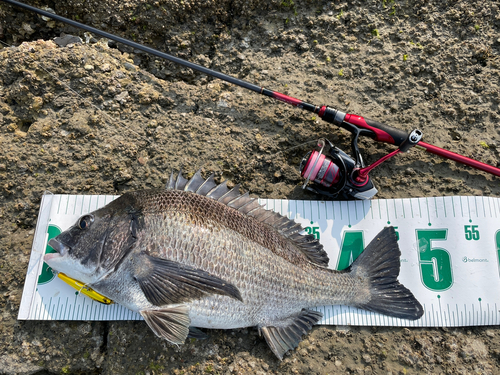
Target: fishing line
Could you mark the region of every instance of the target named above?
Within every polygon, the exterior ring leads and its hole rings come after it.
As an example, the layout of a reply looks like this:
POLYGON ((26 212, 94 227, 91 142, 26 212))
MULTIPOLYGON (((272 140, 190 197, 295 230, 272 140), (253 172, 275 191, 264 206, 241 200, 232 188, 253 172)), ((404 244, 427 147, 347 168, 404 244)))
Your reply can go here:
MULTIPOLYGON (((59 21, 129 46, 147 53, 173 62, 211 76, 250 90, 307 111, 317 114, 322 120, 347 130, 356 135, 368 136, 378 142, 388 143, 399 146, 407 141, 409 134, 404 131, 382 123, 354 114, 349 114, 325 105, 314 105, 301 100, 248 82, 202 66, 143 45, 101 30, 31 6, 14 0, 0 0, 7 3, 59 21)), ((430 153, 461 163, 500 177, 500 168, 495 167, 450 151, 424 142, 421 139, 418 143, 418 147, 430 153)))
POLYGON ((276 153, 269 156, 276 156, 282 153, 285 153, 293 149, 295 149, 301 147, 305 145, 316 143, 317 143, 317 139, 316 138, 313 140, 307 141, 303 143, 293 146, 284 150, 279 151, 276 153))
MULTIPOLYGON (((1 40, 0 43, 9 48, 18 48, 18 53, 26 52, 23 56, 30 62, 34 64, 52 78, 54 82, 63 86, 67 91, 54 97, 54 99, 63 95, 69 91, 83 102, 89 105, 106 118, 108 125, 118 124, 121 130, 125 128, 142 140, 146 142, 146 146, 137 148, 139 151, 152 145, 156 144, 154 138, 147 138, 143 136, 131 129, 121 119, 113 117, 88 99, 83 96, 60 78, 55 76, 54 74, 39 61, 33 59, 29 54, 34 47, 29 46, 27 50, 24 52, 21 46, 10 45, 1 40)), ((106 54, 107 56, 112 57, 115 61, 119 63, 119 60, 114 57, 110 54, 106 54)), ((112 131, 115 136, 117 135, 121 135, 116 129, 112 131)), ((295 148, 305 144, 314 142, 313 140, 294 147, 295 148)), ((202 167, 210 162, 209 161, 203 163, 202 167)), ((114 129, 111 125, 109 129, 114 129)), ((211 149, 216 150, 213 146, 211 149)), ((156 128, 155 133, 158 131, 156 128)), ((286 150, 279 152, 285 152, 286 150)), ((85 43, 84 45, 89 43, 85 43)))

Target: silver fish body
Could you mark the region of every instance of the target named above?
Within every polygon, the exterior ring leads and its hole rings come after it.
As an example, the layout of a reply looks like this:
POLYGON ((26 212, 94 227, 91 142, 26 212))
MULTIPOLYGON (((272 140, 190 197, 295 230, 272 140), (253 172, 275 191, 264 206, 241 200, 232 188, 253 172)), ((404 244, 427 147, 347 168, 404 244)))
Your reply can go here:
POLYGON ((138 311, 157 335, 174 343, 183 343, 192 327, 224 329, 257 326, 276 355, 281 359, 285 352, 296 347, 305 333, 321 318, 321 314, 308 308, 322 305, 345 304, 408 319, 418 319, 424 311, 410 291, 397 282, 400 254, 393 228, 385 228, 346 272, 327 269, 328 259, 321 244, 311 236, 303 235, 301 226, 276 213, 262 209, 248 194, 240 195, 237 188, 229 191, 224 184, 216 185, 211 177, 204 181, 198 172, 190 181, 184 180, 180 172, 176 180, 172 175, 166 190, 147 190, 128 193, 95 212, 83 216, 76 224, 49 243, 59 252, 46 255, 45 261, 53 268, 85 282, 96 291, 134 311, 138 311))

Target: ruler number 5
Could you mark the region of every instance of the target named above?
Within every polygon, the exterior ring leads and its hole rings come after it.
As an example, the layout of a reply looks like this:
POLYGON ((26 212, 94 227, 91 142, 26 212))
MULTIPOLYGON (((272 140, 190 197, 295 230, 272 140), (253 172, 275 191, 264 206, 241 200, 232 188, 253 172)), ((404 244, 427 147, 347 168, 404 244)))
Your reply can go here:
POLYGON ((421 279, 424 286, 433 291, 443 291, 448 289, 452 286, 453 282, 451 259, 450 255, 447 250, 442 248, 432 247, 432 240, 446 240, 447 236, 447 229, 438 229, 434 230, 422 229, 417 229, 416 233, 419 252, 419 262, 421 279))
POLYGON ((480 239, 480 235, 478 229, 478 225, 465 225, 464 227, 465 235, 465 239, 469 241, 471 240, 475 240, 476 241, 480 239))

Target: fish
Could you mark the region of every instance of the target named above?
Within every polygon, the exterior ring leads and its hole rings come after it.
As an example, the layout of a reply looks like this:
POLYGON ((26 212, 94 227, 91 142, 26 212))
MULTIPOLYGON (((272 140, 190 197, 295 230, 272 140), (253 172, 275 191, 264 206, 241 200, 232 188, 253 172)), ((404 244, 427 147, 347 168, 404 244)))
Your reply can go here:
POLYGON ((400 252, 394 227, 384 227, 346 270, 340 271, 328 269, 329 259, 321 243, 312 235, 305 234, 301 225, 280 214, 264 208, 247 192, 241 195, 239 184, 230 190, 225 183, 216 184, 213 174, 205 180, 198 170, 191 179, 184 178, 181 169, 176 176, 173 171, 165 188, 128 192, 101 208, 82 216, 68 229, 48 242, 56 252, 44 255, 44 260, 52 269, 79 280, 97 292, 133 311, 138 312, 157 336, 177 345, 184 343, 188 336, 204 335, 198 328, 231 329, 255 326, 280 361, 286 353, 296 348, 302 339, 322 317, 322 313, 312 309, 317 306, 343 304, 403 319, 416 320, 423 315, 423 308, 411 291, 397 281, 400 270, 400 252))

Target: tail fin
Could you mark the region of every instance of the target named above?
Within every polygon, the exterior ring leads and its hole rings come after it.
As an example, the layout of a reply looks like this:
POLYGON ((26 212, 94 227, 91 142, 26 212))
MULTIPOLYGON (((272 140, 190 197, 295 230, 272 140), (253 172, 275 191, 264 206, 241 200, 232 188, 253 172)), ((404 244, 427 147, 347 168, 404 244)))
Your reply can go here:
POLYGON ((404 319, 415 320, 420 318, 424 312, 422 306, 408 289, 398 282, 397 278, 400 271, 400 252, 395 231, 393 227, 386 227, 375 237, 356 260, 350 267, 351 271, 354 276, 359 275, 359 276, 370 280, 370 290, 371 298, 368 302, 361 304, 357 304, 356 307, 390 316, 404 319))

